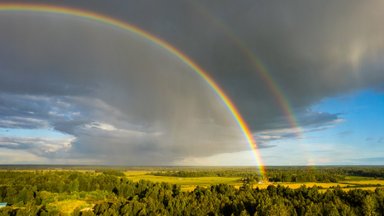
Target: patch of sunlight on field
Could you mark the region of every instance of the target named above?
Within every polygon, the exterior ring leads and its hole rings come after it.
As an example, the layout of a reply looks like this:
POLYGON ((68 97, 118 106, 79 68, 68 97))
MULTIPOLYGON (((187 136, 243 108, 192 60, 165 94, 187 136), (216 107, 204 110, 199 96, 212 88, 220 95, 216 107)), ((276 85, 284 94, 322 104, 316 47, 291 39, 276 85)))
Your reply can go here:
POLYGON ((125 174, 127 178, 135 182, 142 180, 145 180, 155 182, 163 182, 180 185, 183 191, 191 191, 197 186, 207 187, 207 186, 219 184, 241 185, 240 178, 242 177, 182 177, 164 176, 160 176, 150 175, 148 171, 126 171, 125 174))
POLYGON ((150 173, 150 171, 133 170, 132 170, 130 171, 125 171, 124 173, 126 177, 133 178, 142 176, 150 173))
POLYGON ((69 215, 77 208, 87 208, 92 207, 92 204, 88 204, 86 201, 80 200, 62 200, 64 201, 59 201, 48 204, 48 208, 54 208, 58 210, 59 210, 62 215, 69 215))
MULTIPOLYGON (((279 183, 280 186, 288 187, 292 189, 296 189, 299 188, 304 185, 307 187, 311 187, 316 186, 323 188, 322 191, 326 191, 326 189, 339 186, 343 189, 342 190, 348 191, 354 189, 370 190, 374 191, 377 188, 384 188, 384 180, 358 180, 354 181, 345 181, 338 183, 317 183, 313 182, 297 183, 279 183)), ((265 184, 258 188, 267 188, 268 184, 265 184)), ((278 184, 272 184, 274 185, 278 185, 278 184)))
POLYGON ((344 182, 348 184, 363 185, 380 185, 378 186, 383 185, 384 187, 384 180, 380 179, 372 179, 370 180, 363 180, 349 181, 345 181, 341 182, 344 183, 344 182))
MULTIPOLYGON (((164 176, 160 176, 150 175, 151 171, 141 170, 133 170, 131 171, 126 171, 125 176, 129 179, 135 182, 142 180, 145 180, 155 182, 164 182, 172 184, 176 184, 181 186, 182 191, 190 191, 194 190, 196 186, 204 187, 208 187, 212 185, 221 184, 228 184, 234 186, 238 189, 242 184, 241 180, 240 182, 241 177, 182 177, 164 176)), ((281 182, 277 183, 271 182, 255 183, 254 188, 266 189, 270 185, 279 185, 293 189, 297 189, 304 185, 307 187, 312 187, 317 186, 326 189, 339 186, 344 189, 348 190, 356 188, 367 190, 374 190, 376 185, 379 187, 384 186, 384 180, 372 179, 365 177, 360 177, 352 177, 348 178, 344 181, 337 183, 306 182, 295 183, 289 182, 281 182)))

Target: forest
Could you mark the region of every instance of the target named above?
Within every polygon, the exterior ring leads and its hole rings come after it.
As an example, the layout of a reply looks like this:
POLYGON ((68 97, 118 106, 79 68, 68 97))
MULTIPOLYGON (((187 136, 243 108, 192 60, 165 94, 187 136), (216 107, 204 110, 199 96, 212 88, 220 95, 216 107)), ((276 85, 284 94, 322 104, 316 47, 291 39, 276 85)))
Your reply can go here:
MULTIPOLYGON (((209 186, 196 186, 193 190, 187 191, 182 190, 180 185, 163 182, 154 182, 143 180, 133 181, 126 177, 129 170, 122 168, 99 168, 53 169, 49 167, 36 169, 30 168, 17 169, 3 168, 0 172, 0 202, 7 203, 6 207, 0 208, 0 215, 384 215, 384 190, 380 184, 374 190, 367 190, 350 188, 347 190, 338 186, 325 189, 317 186, 308 187, 304 184, 300 187, 295 189, 279 184, 271 183, 265 188, 258 187, 258 183, 254 181, 244 181, 244 178, 253 178, 259 175, 250 168, 154 168, 149 173, 159 175, 175 175, 179 178, 186 176, 237 176, 241 180, 238 187, 226 184, 213 184, 209 186)), ((384 167, 325 167, 314 169, 309 169, 305 167, 269 167, 268 172, 268 179, 274 181, 341 181, 347 178, 377 179, 382 180, 384 171, 384 167)))

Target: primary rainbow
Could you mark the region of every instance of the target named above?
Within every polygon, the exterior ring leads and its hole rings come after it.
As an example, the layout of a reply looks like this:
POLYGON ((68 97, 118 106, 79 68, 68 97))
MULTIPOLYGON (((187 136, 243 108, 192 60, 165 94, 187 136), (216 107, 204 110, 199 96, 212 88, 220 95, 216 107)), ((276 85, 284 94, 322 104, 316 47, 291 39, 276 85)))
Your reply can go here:
POLYGON ((254 152, 260 174, 264 177, 265 171, 260 155, 258 151, 257 144, 247 124, 234 104, 216 82, 211 78, 207 72, 203 70, 200 66, 193 62, 190 58, 167 42, 135 26, 108 16, 93 12, 74 8, 42 4, 14 3, 0 3, 0 11, 16 11, 20 12, 27 11, 49 13, 73 16, 83 18, 119 28, 136 34, 161 47, 170 52, 180 60, 186 64, 192 69, 201 77, 203 78, 224 103, 241 129, 248 143, 254 152))

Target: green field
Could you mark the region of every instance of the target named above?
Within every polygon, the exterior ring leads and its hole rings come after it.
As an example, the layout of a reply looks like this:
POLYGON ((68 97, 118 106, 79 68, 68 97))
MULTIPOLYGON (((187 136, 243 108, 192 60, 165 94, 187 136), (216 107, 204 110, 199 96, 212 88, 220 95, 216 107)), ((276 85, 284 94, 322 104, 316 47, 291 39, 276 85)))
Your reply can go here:
POLYGON ((142 180, 145 180, 155 182, 163 182, 180 185, 182 190, 189 191, 193 190, 196 186, 200 186, 207 187, 211 185, 218 184, 227 184, 235 186, 241 186, 240 177, 178 177, 164 176, 160 176, 150 175, 150 171, 140 170, 142 171, 128 171, 124 172, 127 178, 135 182, 142 180))
MULTIPOLYGON (((240 176, 236 177, 185 177, 163 176, 156 176, 151 174, 152 170, 132 170, 124 172, 125 176, 132 181, 137 182, 141 180, 145 180, 155 182, 163 182, 180 185, 183 191, 192 191, 197 186, 203 187, 207 187, 211 185, 223 184, 227 184, 232 185, 236 187, 240 187, 243 183, 240 176)), ((294 183, 288 182, 265 182, 255 183, 253 187, 259 187, 260 189, 264 189, 271 185, 280 185, 294 189, 301 187, 304 185, 307 187, 311 187, 315 186, 320 187, 324 189, 340 186, 344 190, 357 189, 374 190, 377 188, 384 188, 384 179, 377 179, 366 177, 351 177, 347 176, 345 181, 342 181, 338 183, 307 182, 294 183)))

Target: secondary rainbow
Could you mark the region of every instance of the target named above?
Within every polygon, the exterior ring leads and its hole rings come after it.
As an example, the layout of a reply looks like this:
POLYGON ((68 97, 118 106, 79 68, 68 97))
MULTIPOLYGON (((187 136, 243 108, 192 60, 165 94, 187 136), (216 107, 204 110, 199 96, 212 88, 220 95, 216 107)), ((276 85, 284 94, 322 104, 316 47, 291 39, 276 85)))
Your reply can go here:
POLYGON ((73 16, 83 18, 119 28, 136 34, 161 47, 171 53, 195 71, 199 76, 203 78, 223 102, 226 106, 239 126, 248 143, 254 152, 260 174, 264 177, 265 175, 265 170, 257 146, 257 144, 247 124, 234 104, 216 82, 210 77, 208 73, 195 63, 187 56, 183 53, 167 42, 135 26, 114 18, 101 14, 80 9, 67 7, 42 4, 14 3, 2 3, 0 6, 0 11, 9 11, 24 12, 22 11, 59 14, 73 16))
POLYGON ((295 129, 295 132, 298 137, 302 137, 302 132, 293 112, 292 107, 287 97, 282 90, 273 77, 271 76, 266 67, 253 51, 249 49, 247 45, 230 29, 217 17, 213 16, 207 9, 198 3, 194 1, 188 2, 194 7, 204 16, 209 20, 225 34, 241 51, 246 59, 249 61, 265 84, 283 113, 291 127, 291 128, 295 129))

